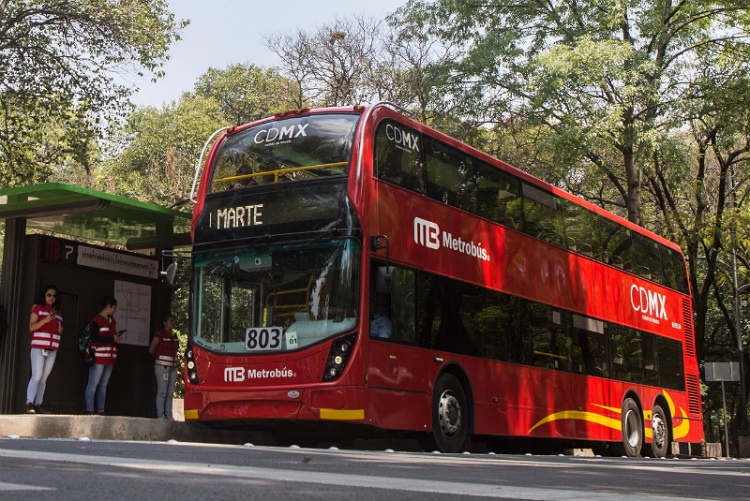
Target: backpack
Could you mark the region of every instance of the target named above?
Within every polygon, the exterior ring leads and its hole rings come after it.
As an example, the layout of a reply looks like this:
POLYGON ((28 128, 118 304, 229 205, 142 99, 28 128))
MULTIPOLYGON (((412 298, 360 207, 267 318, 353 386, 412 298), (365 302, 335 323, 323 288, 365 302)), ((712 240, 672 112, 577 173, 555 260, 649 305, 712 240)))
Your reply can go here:
POLYGON ((90 333, 90 324, 86 324, 78 338, 77 345, 79 352, 83 353, 84 357, 84 361, 89 365, 92 365, 94 363, 95 353, 95 349, 91 346, 90 333))

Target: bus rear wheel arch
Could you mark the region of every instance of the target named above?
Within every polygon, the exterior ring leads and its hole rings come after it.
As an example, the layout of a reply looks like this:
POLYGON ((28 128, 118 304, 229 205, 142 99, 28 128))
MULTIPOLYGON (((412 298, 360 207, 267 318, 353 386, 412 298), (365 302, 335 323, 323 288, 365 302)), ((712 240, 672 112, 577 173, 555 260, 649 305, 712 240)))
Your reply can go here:
POLYGON ((448 373, 444 373, 438 378, 433 391, 432 408, 432 431, 421 438, 421 445, 426 450, 436 450, 446 453, 455 453, 464 451, 468 448, 470 440, 471 418, 471 412, 466 390, 463 385, 455 375, 448 373))

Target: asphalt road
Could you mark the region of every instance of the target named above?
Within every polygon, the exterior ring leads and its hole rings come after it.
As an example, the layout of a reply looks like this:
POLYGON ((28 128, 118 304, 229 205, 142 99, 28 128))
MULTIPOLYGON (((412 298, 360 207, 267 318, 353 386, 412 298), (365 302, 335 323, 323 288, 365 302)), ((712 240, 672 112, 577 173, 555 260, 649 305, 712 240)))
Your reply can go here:
POLYGON ((74 499, 78 500, 109 499, 255 499, 272 500, 305 499, 337 500, 490 499, 557 500, 624 500, 665 501, 708 499, 715 500, 747 499, 750 492, 750 460, 666 459, 661 460, 616 458, 482 454, 445 454, 266 447, 243 445, 213 445, 170 442, 144 442, 0 438, 0 499, 74 499))

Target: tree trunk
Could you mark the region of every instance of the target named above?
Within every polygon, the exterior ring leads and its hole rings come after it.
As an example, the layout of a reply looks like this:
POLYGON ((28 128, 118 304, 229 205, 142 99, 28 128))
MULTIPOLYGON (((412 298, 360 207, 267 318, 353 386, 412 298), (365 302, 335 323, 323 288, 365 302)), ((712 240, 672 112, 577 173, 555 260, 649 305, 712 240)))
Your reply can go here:
POLYGON ((641 170, 635 161, 635 157, 632 150, 624 151, 624 158, 627 188, 627 198, 626 202, 627 212, 627 219, 636 224, 640 225, 641 197, 641 170))

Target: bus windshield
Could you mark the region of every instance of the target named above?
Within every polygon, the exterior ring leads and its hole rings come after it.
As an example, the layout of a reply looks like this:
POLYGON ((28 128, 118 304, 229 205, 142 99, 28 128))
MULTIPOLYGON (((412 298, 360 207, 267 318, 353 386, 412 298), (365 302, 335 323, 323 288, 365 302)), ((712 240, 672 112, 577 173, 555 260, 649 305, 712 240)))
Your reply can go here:
POLYGON ((355 129, 361 115, 352 113, 329 114, 298 116, 265 123, 229 135, 217 151, 211 190, 219 191, 260 184, 309 179, 325 176, 345 174, 349 161, 355 129))
POLYGON ((219 254, 196 255, 193 279, 193 309, 196 327, 192 335, 192 341, 209 349, 226 353, 246 354, 288 351, 300 349, 354 328, 357 320, 359 244, 351 238, 299 246, 285 246, 238 250, 219 254))

